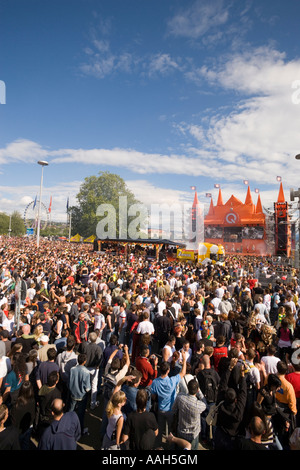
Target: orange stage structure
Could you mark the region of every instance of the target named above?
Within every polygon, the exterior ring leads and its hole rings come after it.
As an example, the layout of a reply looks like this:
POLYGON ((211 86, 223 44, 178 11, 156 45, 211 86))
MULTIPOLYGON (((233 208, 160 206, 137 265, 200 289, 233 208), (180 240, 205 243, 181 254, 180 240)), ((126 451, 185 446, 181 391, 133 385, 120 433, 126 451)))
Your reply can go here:
POLYGON ((280 246, 281 253, 290 256, 290 239, 288 231, 288 206, 284 199, 283 189, 281 183, 277 203, 274 203, 274 223, 275 231, 274 235, 275 241, 275 250, 268 242, 268 235, 266 232, 266 216, 263 210, 259 193, 256 204, 253 201, 249 185, 244 203, 233 195, 224 204, 221 188, 219 189, 218 200, 214 206, 212 198, 209 209, 204 219, 204 236, 205 242, 216 244, 223 244, 226 254, 237 254, 263 256, 268 255, 274 255, 280 246), (281 213, 282 218, 278 217, 281 213))

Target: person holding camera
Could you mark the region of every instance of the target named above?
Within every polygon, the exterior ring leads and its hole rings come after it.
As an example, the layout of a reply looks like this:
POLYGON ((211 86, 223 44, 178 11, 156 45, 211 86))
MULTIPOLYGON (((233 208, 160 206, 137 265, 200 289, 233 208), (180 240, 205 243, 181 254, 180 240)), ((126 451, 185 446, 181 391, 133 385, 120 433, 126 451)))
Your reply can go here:
POLYGON ((142 377, 140 385, 141 389, 142 388, 150 387, 154 379, 157 378, 157 372, 158 358, 154 355, 150 355, 150 351, 149 347, 145 345, 141 350, 139 355, 135 361, 135 365, 136 369, 142 373, 142 377))

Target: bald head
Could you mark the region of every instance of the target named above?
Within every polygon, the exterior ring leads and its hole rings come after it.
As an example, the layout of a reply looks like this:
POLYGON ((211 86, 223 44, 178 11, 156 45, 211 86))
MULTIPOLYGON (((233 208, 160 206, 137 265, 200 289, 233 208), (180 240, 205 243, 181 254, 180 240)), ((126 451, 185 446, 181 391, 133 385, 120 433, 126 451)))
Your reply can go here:
POLYGON ((28 324, 26 324, 22 326, 22 333, 25 334, 29 334, 31 329, 30 325, 28 324))
POLYGON ((60 419, 63 414, 64 406, 63 400, 59 398, 55 398, 57 399, 54 399, 51 405, 51 410, 54 417, 54 419, 60 419))
POLYGON ((265 425, 261 418, 257 416, 255 416, 251 419, 249 426, 251 434, 252 435, 257 437, 258 436, 262 436, 266 430, 265 425))

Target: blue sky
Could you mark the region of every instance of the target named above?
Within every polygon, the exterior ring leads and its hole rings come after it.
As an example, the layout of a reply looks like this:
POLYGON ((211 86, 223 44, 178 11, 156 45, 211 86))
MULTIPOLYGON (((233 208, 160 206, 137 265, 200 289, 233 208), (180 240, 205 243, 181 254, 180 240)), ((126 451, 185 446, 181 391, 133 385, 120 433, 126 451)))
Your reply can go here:
POLYGON ((300 5, 296 0, 283 1, 201 0, 196 1, 158 0, 59 0, 0 0, 0 79, 5 85, 5 104, 0 103, 0 210, 9 213, 16 209, 23 213, 26 206, 39 192, 41 170, 36 161, 46 159, 50 163, 44 172, 43 201, 47 206, 52 195, 52 219, 65 221, 66 198, 76 205, 76 195, 84 178, 105 170, 120 174, 142 203, 185 203, 194 199, 191 186, 195 185, 201 202, 207 207, 209 203, 206 193, 212 193, 215 203, 217 196, 216 182, 221 185, 225 202, 233 194, 244 201, 247 189, 242 181, 247 178, 256 203, 255 187, 259 189, 264 207, 271 208, 278 195, 277 176, 281 176, 288 201, 290 188, 299 186, 299 162, 293 157, 300 152, 300 47, 297 34, 300 5))

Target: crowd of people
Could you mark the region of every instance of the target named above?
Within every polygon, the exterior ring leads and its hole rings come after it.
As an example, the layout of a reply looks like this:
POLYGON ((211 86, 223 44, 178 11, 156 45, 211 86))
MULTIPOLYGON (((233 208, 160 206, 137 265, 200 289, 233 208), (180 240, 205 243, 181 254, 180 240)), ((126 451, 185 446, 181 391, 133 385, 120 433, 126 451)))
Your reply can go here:
POLYGON ((103 410, 97 437, 102 450, 206 449, 214 450, 300 450, 300 296, 299 271, 290 267, 284 267, 280 276, 274 277, 275 267, 271 258, 240 256, 227 256, 224 264, 209 264, 202 266, 166 259, 149 259, 141 252, 133 254, 96 252, 88 245, 42 239, 38 250, 34 239, 1 237, 0 249, 0 450, 30 450, 34 444, 37 450, 77 450, 80 439, 89 433, 86 423, 87 410, 103 410), (262 273, 274 281, 262 285, 259 278, 262 273))

